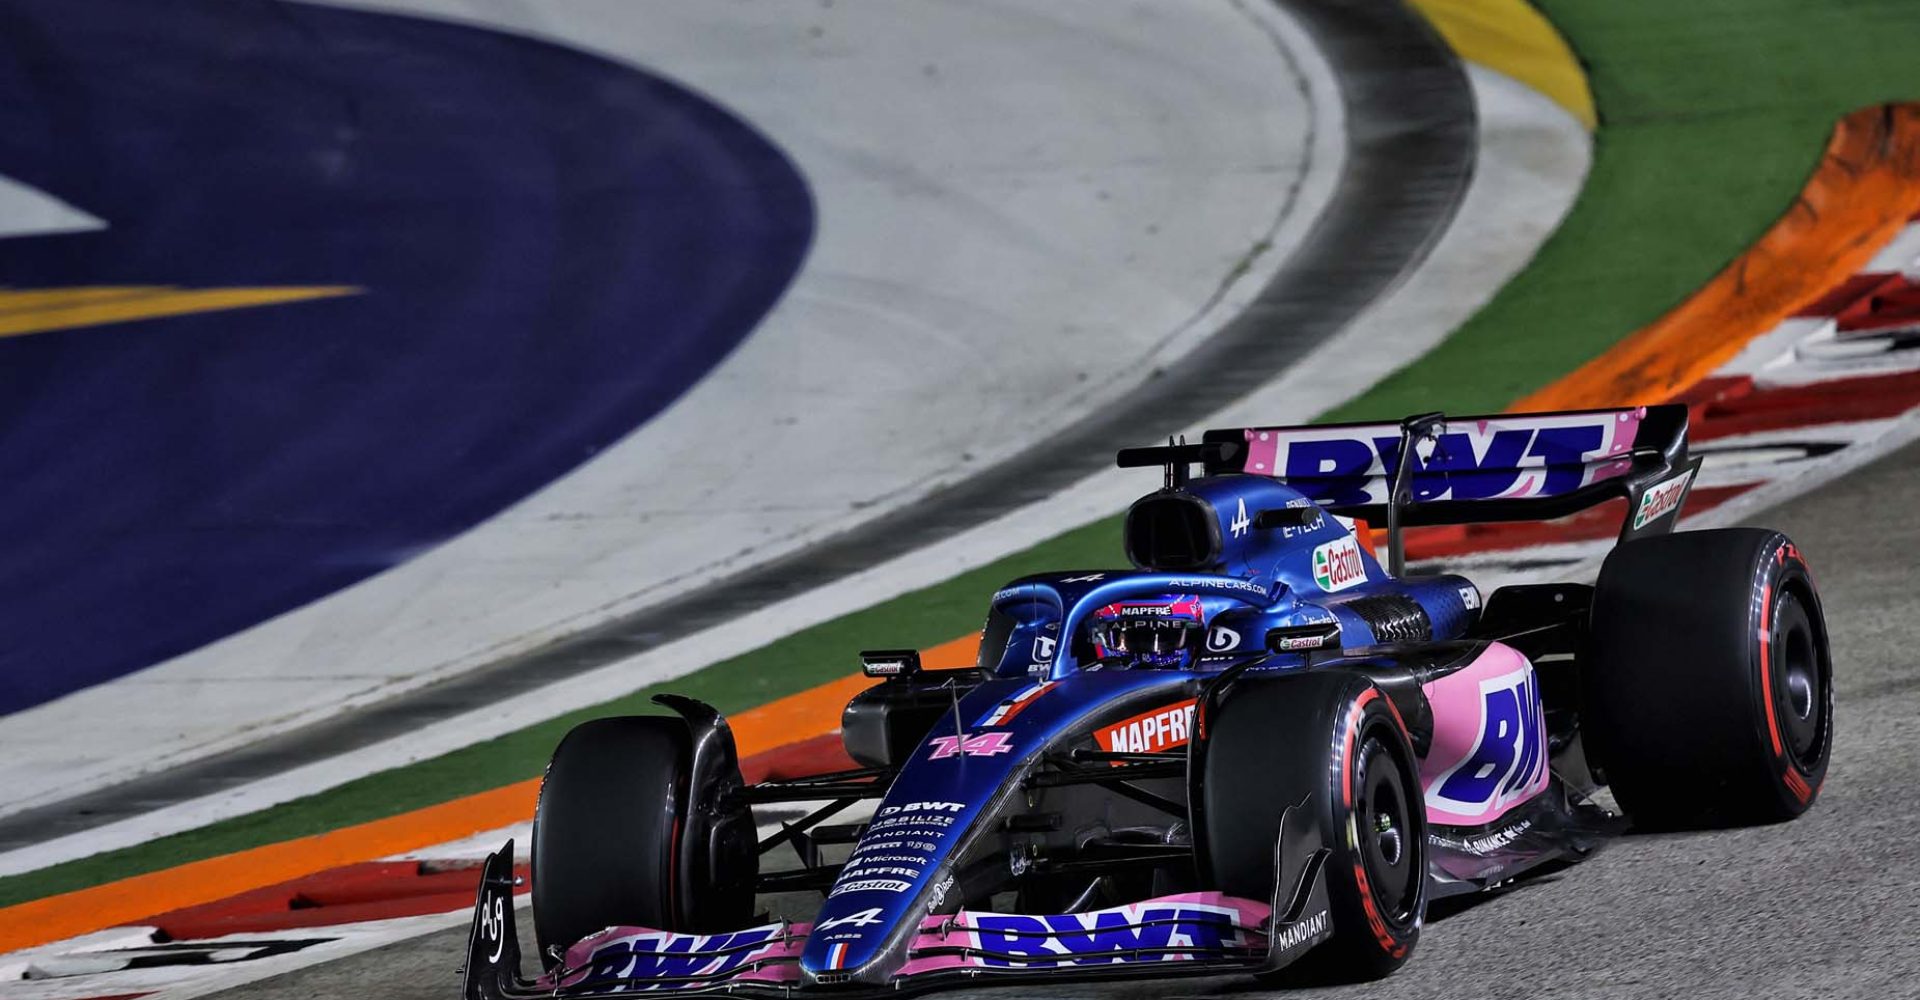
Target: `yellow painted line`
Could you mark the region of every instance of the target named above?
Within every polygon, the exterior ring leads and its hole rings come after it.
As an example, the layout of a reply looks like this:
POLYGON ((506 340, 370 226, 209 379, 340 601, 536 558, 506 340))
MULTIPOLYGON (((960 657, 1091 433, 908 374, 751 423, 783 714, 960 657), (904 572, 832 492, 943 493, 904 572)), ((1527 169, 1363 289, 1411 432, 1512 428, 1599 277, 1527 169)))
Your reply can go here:
POLYGON ((49 308, 57 308, 147 296, 167 290, 167 286, 100 286, 26 290, 0 288, 0 317, 9 314, 49 308))
MULTIPOLYGON (((0 954, 114 926, 133 924, 156 914, 223 899, 238 893, 346 865, 429 847, 531 819, 540 785, 536 778, 387 818, 280 843, 263 846, 0 909, 0 954)), ((875 682, 857 673, 749 710, 728 719, 742 758, 828 733, 839 727, 841 711, 852 696, 875 682)), ((923 651, 923 663, 934 670, 972 664, 978 634, 965 636, 923 651)))
POLYGON ((26 290, 0 289, 0 338, 198 313, 273 305, 356 294, 363 290, 352 286, 305 286, 184 289, 167 286, 132 286, 26 290))
POLYGON ((1411 0, 1461 57, 1507 75, 1536 90, 1564 108, 1591 131, 1596 126, 1596 110, 1588 78, 1569 44, 1539 11, 1523 0, 1411 0))

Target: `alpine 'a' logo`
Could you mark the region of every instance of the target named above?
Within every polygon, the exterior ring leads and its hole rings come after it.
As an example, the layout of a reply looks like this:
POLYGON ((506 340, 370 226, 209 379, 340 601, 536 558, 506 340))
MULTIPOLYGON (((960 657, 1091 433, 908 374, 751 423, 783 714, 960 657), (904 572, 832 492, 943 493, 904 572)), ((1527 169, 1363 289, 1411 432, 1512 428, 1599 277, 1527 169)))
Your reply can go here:
POLYGON ((1316 583, 1324 591, 1337 592, 1364 582, 1367 578, 1359 547, 1354 538, 1348 535, 1316 547, 1313 553, 1313 570, 1316 583))
POLYGON ((815 926, 815 930, 824 931, 843 926, 866 927, 881 923, 881 908, 875 907, 820 922, 815 926))
POLYGON ((1229 525, 1232 535, 1237 538, 1246 534, 1251 525, 1244 498, 1238 498, 1236 515, 1229 525))

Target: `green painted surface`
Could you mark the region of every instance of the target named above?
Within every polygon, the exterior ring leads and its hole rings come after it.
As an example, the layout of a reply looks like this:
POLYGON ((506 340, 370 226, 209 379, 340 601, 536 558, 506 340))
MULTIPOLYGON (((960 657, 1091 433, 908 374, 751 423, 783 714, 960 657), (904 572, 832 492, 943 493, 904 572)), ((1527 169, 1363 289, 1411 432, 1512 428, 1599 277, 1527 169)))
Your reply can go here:
POLYGON ((1495 411, 1580 365, 1673 307, 1761 235, 1791 203, 1817 163, 1836 119, 1865 105, 1920 97, 1920 5, 1902 0, 1685 0, 1534 0, 1586 63, 1600 115, 1591 175, 1571 213, 1530 265, 1449 340, 1329 417, 1361 419, 1440 409, 1462 412, 1495 411))

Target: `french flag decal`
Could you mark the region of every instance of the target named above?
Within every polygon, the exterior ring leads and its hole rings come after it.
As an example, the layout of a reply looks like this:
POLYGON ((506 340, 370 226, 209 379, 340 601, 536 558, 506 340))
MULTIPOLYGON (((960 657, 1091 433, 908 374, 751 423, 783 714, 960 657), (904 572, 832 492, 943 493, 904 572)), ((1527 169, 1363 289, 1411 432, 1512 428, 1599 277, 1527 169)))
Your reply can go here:
POLYGON ((846 954, 849 946, 847 942, 833 944, 829 951, 827 966, 831 970, 840 970, 844 968, 846 954))
POLYGON ((1057 685, 1053 680, 1030 685, 1001 703, 975 723, 976 727, 1005 725, 1032 703, 1057 685))

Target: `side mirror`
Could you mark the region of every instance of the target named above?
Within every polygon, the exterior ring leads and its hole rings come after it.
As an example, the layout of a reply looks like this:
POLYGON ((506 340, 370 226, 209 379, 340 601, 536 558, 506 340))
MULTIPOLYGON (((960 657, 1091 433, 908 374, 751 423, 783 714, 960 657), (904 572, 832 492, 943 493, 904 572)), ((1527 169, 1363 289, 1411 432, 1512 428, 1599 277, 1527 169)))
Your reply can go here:
POLYGON ((921 668, 920 656, 917 650, 881 650, 863 651, 859 654, 865 675, 874 678, 902 678, 919 672, 921 668))

